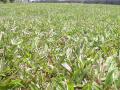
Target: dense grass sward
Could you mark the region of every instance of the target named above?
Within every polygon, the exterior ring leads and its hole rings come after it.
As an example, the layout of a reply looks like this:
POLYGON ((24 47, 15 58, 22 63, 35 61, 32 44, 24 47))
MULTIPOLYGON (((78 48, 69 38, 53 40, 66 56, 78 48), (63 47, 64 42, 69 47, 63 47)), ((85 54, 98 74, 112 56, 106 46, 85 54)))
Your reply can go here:
POLYGON ((85 4, 50 4, 46 4, 40 3, 42 4, 0 4, 0 90, 119 90, 120 88, 120 6, 115 5, 85 4))

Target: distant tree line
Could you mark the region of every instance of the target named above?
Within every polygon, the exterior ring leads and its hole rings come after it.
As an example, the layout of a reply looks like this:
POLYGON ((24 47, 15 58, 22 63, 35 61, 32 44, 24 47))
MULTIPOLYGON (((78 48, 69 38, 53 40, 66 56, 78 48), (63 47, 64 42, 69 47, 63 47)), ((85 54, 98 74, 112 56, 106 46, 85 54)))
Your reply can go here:
POLYGON ((0 0, 0 2, 7 3, 8 2, 12 3, 16 0, 0 0))
POLYGON ((66 2, 64 3, 97 3, 110 4, 120 4, 120 0, 27 0, 30 2, 39 2, 37 3, 42 2, 47 2, 52 3, 50 2, 54 3, 57 2, 62 3, 66 2))
MULTIPOLYGON (((78 3, 104 3, 108 4, 106 3, 113 4, 120 4, 120 0, 23 0, 21 1, 23 2, 62 2, 73 3, 71 2, 75 3, 73 2, 78 3)), ((5 3, 10 2, 12 3, 16 1, 20 1, 22 0, 18 0, 0 0, 0 2, 1 2, 5 3)))

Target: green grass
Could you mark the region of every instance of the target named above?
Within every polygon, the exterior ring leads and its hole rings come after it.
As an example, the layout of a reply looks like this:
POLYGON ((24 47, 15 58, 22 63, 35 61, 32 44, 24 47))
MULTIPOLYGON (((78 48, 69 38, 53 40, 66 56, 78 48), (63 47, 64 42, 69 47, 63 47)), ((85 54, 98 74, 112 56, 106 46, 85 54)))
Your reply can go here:
POLYGON ((85 4, 47 4, 40 3, 42 4, 0 4, 0 90, 81 90, 80 87, 83 90, 120 90, 120 6, 115 5, 85 4))

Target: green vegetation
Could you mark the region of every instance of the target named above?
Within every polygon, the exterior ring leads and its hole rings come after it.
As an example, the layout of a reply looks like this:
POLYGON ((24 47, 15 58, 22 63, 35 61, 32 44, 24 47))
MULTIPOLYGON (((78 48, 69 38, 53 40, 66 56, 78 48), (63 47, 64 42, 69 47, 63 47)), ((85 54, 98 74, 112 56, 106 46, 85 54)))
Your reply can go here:
POLYGON ((120 90, 120 6, 109 5, 79 4, 44 4, 0 4, 0 65, 0 90, 82 90, 120 90))

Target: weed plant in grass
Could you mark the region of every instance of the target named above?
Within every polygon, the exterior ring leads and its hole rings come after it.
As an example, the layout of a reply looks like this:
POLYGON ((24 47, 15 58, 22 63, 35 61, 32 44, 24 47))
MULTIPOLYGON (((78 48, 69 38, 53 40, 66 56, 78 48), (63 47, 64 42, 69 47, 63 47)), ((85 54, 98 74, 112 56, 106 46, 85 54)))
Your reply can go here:
POLYGON ((0 90, 79 90, 120 90, 120 6, 109 5, 79 4, 44 4, 0 4, 0 90))

